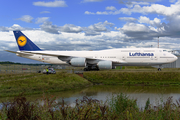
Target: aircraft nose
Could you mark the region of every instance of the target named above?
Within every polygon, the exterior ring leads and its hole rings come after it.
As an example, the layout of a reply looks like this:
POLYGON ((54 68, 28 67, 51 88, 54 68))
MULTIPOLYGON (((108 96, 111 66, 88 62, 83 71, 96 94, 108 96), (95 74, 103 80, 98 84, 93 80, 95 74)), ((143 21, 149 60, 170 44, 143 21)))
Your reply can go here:
POLYGON ((179 58, 177 56, 173 55, 174 56, 173 61, 175 61, 179 58))
POLYGON ((175 55, 175 62, 178 58, 177 55, 176 57, 175 55))

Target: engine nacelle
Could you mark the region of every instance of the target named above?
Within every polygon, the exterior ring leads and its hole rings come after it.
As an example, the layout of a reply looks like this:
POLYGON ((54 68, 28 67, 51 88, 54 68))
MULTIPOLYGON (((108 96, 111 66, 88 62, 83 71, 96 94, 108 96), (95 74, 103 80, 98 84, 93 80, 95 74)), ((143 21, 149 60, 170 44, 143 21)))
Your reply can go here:
POLYGON ((86 65, 86 59, 84 58, 73 58, 70 60, 70 64, 75 67, 85 67, 86 65))
POLYGON ((112 69, 112 62, 110 61, 99 61, 97 65, 99 69, 112 69))

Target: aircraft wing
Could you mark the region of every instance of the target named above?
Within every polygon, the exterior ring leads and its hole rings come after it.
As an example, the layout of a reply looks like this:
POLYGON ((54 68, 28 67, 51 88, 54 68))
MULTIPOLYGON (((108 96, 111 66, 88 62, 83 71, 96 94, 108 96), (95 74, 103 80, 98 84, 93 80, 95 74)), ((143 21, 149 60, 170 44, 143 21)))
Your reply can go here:
MULTIPOLYGON (((78 57, 76 56, 62 55, 50 53, 45 53, 33 51, 24 51, 25 53, 36 54, 49 56, 60 57, 78 57)), ((113 64, 128 63, 122 60, 117 59, 114 59, 110 60, 114 63, 113 64)), ((84 57, 88 60, 100 60, 100 61, 104 59, 99 59, 91 57, 84 57)))
POLYGON ((62 55, 56 54, 50 53, 52 54, 48 53, 45 53, 33 51, 24 51, 22 52, 33 54, 44 55, 48 56, 61 57, 71 57, 68 55, 62 55))

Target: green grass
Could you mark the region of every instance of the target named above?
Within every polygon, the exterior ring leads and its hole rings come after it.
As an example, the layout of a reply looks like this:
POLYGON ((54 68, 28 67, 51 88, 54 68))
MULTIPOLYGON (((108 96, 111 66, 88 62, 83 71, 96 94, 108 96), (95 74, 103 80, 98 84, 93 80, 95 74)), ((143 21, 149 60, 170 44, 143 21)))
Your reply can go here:
POLYGON ((131 85, 156 86, 179 86, 180 84, 180 70, 178 69, 166 69, 160 72, 155 71, 151 71, 155 69, 147 69, 143 68, 137 70, 128 68, 128 69, 117 70, 101 71, 96 71, 84 72, 83 76, 87 79, 82 78, 75 74, 72 74, 64 72, 57 72, 57 74, 48 74, 50 75, 34 73, 12 74, 0 74, 0 97, 13 96, 15 96, 24 91, 26 95, 38 94, 42 93, 53 92, 57 92, 66 90, 70 90, 78 88, 83 88, 93 84, 115 85, 131 85))
POLYGON ((139 71, 138 72, 134 71, 97 71, 99 72, 95 71, 97 72, 86 72, 84 73, 84 77, 90 81, 97 84, 114 85, 150 85, 168 86, 172 85, 179 86, 180 84, 180 72, 165 72, 161 71, 161 72, 139 71))
POLYGON ((75 74, 71 74, 64 72, 59 72, 56 74, 48 74, 50 75, 34 73, 32 74, 14 74, 0 75, 0 97, 11 96, 15 96, 23 92, 26 94, 37 94, 45 92, 54 92, 68 90, 79 88, 82 88, 91 85, 91 83, 75 74))

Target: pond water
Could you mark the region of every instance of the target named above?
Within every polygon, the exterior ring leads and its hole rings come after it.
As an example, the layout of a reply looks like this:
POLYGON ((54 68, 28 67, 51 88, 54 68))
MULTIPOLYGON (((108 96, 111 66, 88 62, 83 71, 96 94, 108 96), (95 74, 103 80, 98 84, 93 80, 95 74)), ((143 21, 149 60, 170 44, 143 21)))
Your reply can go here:
POLYGON ((178 101, 180 98, 180 88, 178 87, 163 87, 157 86, 159 87, 149 86, 119 86, 100 85, 96 85, 98 86, 89 87, 84 89, 78 90, 67 91, 50 94, 48 95, 52 95, 56 97, 56 101, 61 103, 62 102, 62 98, 64 99, 65 103, 71 106, 74 106, 75 104, 75 100, 77 99, 81 99, 84 97, 82 96, 87 96, 89 98, 97 99, 103 102, 105 102, 109 99, 111 99, 113 95, 115 96, 120 93, 125 93, 131 99, 137 99, 137 103, 139 107, 139 108, 143 108, 148 98, 150 99, 150 103, 154 106, 155 106, 164 102, 170 97, 172 96, 173 97, 173 101, 175 104, 177 99, 178 101))
MULTIPOLYGON (((107 85, 98 85, 90 87, 83 89, 73 90, 54 93, 43 94, 45 95, 43 96, 56 97, 55 101, 61 103, 63 98, 66 104, 72 106, 76 105, 75 104, 75 100, 77 99, 81 99, 84 97, 82 96, 87 96, 89 98, 97 99, 103 102, 105 102, 109 99, 111 99, 113 95, 115 96, 120 93, 125 93, 131 99, 137 99, 137 103, 139 107, 140 108, 144 108, 146 102, 148 98, 150 99, 150 103, 154 106, 155 106, 164 102, 170 97, 172 96, 173 97, 173 101, 175 104, 177 99, 178 101, 180 98, 180 87, 165 87, 157 86, 159 87, 153 86, 131 86, 107 85)), ((43 97, 42 93, 41 95, 39 95, 27 96, 28 100, 32 101, 37 100, 38 100, 39 104, 43 104, 43 101, 37 99, 39 99, 43 97)), ((4 99, 0 99, 2 101, 6 100, 4 99)))

